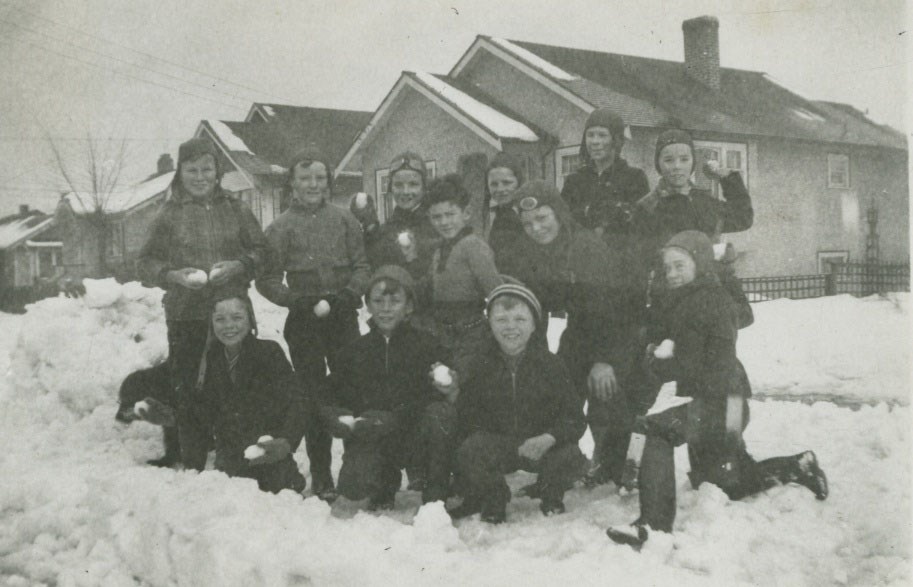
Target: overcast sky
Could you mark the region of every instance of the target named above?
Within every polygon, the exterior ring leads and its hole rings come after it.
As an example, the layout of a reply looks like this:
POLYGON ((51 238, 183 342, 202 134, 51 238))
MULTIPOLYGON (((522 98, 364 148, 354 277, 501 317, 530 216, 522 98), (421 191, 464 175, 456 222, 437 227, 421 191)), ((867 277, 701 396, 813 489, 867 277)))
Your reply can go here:
POLYGON ((134 181, 154 171, 155 158, 191 136, 201 118, 241 120, 253 101, 374 110, 404 69, 447 73, 478 34, 673 60, 683 59, 681 21, 706 13, 719 18, 722 66, 764 71, 789 88, 809 98, 842 101, 868 111, 873 119, 905 130, 909 38, 905 0, 687 0, 565 0, 550 2, 523 0, 349 0, 344 2, 207 0, 0 0, 0 197, 0 215, 24 201, 51 212, 55 201, 53 169, 44 136, 48 132, 73 158, 84 148, 87 132, 97 137, 128 137, 131 153, 127 179, 134 181))

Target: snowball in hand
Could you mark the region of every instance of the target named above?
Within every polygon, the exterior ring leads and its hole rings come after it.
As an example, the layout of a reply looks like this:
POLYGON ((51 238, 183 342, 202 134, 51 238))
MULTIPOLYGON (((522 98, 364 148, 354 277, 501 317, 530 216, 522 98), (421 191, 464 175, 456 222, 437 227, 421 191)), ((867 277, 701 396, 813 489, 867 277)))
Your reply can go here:
POLYGON ((253 460, 261 457, 265 455, 266 451, 261 447, 257 445, 252 445, 245 448, 244 455, 245 459, 249 460, 253 460))
POLYGON ((669 339, 665 339, 654 351, 654 357, 658 359, 670 359, 674 357, 674 341, 669 339))
POLYGON ((359 192, 356 196, 355 204, 357 208, 366 208, 368 201, 367 194, 363 192, 359 192))
POLYGON ((435 367, 433 371, 433 376, 435 383, 445 387, 450 385, 454 382, 449 367, 442 364, 435 367))
POLYGON ((337 418, 341 423, 351 428, 353 428, 357 419, 351 415, 344 415, 337 418))
POLYGON ((263 435, 257 440, 258 444, 261 443, 265 443, 274 440, 272 436, 268 435, 263 435))
POLYGON ((316 316, 320 317, 324 317, 328 315, 330 311, 330 304, 326 300, 322 299, 314 306, 314 312, 316 316))
POLYGON ((224 273, 225 269, 222 266, 211 269, 208 277, 210 281, 215 279, 223 273, 224 273))
POLYGON ((403 247, 406 247, 410 245, 412 241, 411 236, 408 232, 402 232, 398 234, 397 240, 398 244, 403 247))
POLYGON ((199 269, 195 271, 188 274, 186 278, 186 282, 196 285, 204 285, 208 282, 209 278, 205 272, 199 269))
POLYGON ((713 251, 715 260, 721 260, 724 256, 726 254, 728 245, 724 241, 724 243, 713 244, 713 251))
POLYGON ((147 414, 150 408, 149 404, 145 400, 137 402, 134 406, 134 413, 138 416, 142 418, 147 414))

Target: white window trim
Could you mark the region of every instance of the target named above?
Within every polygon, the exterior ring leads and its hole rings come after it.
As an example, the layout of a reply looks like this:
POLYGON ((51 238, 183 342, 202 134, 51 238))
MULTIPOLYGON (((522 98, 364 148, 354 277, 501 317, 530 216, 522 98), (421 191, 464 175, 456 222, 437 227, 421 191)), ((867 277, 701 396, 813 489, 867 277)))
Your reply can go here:
POLYGON ((842 263, 847 263, 849 260, 849 250, 834 250, 830 251, 818 251, 816 256, 819 275, 829 273, 827 265, 829 261, 837 260, 842 263))
POLYGON ((849 155, 841 153, 827 153, 827 187, 834 189, 850 189, 852 185, 850 171, 850 159, 849 155), (832 171, 834 163, 839 160, 845 162, 846 168, 845 172, 846 176, 846 183, 842 185, 832 183, 832 171))
POLYGON ((562 164, 562 160, 565 156, 574 155, 579 155, 581 145, 577 145, 565 146, 557 148, 555 151, 554 165, 555 163, 555 184, 558 190, 562 191, 565 176, 561 175, 562 164))
MULTIPOLYGON (((741 175, 747 189, 750 183, 749 172, 748 151, 748 147, 747 143, 739 143, 719 141, 695 140, 694 145, 695 151, 702 149, 712 149, 720 151, 720 165, 725 167, 726 159, 726 152, 731 151, 735 151, 740 153, 743 167, 737 170, 741 175)), ((695 174, 701 173, 702 161, 696 161, 695 174)), ((714 195, 719 196, 718 189, 719 191, 718 183, 712 181, 714 195)))
POLYGON ((386 195, 382 190, 384 182, 389 176, 389 168, 375 169, 375 199, 379 221, 382 223, 386 221, 387 214, 386 209, 387 204, 386 199, 386 195))

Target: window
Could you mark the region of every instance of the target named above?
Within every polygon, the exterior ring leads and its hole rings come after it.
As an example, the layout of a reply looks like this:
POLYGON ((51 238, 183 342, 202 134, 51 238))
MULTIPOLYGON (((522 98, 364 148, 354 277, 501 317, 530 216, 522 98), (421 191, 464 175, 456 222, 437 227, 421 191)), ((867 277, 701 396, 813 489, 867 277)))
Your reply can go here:
POLYGON ((123 251, 124 227, 122 222, 110 222, 107 227, 107 231, 106 254, 112 257, 121 255, 123 251))
POLYGON ((849 156, 841 154, 828 154, 827 158, 828 164, 828 188, 839 188, 846 189, 850 187, 850 179, 849 156))
POLYGON ((56 248, 50 248, 42 247, 37 252, 37 258, 38 264, 37 273, 39 277, 46 278, 54 277, 56 275, 58 266, 60 261, 59 256, 59 250, 56 248))
POLYGON ((707 161, 717 161, 721 167, 737 171, 741 174, 743 180, 747 188, 749 181, 747 159, 747 145, 740 143, 731 143, 708 141, 695 141, 696 160, 695 171, 695 182, 698 187, 711 190, 714 196, 719 198, 721 194, 718 182, 710 180, 702 171, 703 164, 707 161))
POLYGON ((831 264, 834 263, 840 264, 849 262, 849 251, 819 251, 817 254, 817 258, 818 274, 824 274, 831 273, 831 264))
POLYGON ((556 186, 560 191, 563 187, 564 181, 566 177, 578 169, 581 163, 579 153, 580 145, 562 147, 555 150, 555 176, 556 186))

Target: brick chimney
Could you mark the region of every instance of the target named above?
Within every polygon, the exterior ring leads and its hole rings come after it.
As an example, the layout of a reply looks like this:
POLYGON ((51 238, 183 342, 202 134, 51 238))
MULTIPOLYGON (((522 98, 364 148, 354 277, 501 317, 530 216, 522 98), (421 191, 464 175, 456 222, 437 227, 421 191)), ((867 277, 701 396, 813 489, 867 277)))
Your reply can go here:
POLYGON ((685 66, 688 74, 701 83, 714 90, 720 90, 720 75, 719 38, 718 34, 719 24, 717 18, 710 16, 701 16, 683 22, 685 66))
POLYGON ((161 175, 175 170, 173 160, 170 154, 166 153, 161 155, 158 159, 157 164, 157 175, 161 175))
POLYGON ((22 216, 27 216, 29 213, 29 205, 27 204, 20 204, 19 209, 19 215, 22 216))

